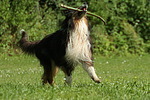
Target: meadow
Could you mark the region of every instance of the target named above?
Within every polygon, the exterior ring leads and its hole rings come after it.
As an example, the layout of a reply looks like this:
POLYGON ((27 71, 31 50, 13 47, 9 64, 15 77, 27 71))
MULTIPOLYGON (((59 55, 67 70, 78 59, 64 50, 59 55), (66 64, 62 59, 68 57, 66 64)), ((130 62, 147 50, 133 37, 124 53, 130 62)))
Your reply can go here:
POLYGON ((0 100, 149 100, 150 98, 150 55, 139 56, 117 57, 107 57, 95 56, 94 63, 96 71, 99 77, 101 77, 102 83, 98 84, 94 83, 88 76, 80 66, 77 66, 73 74, 73 81, 72 86, 68 86, 64 85, 64 75, 62 71, 60 71, 55 78, 56 83, 54 87, 47 85, 43 86, 41 80, 41 75, 42 77, 43 70, 39 63, 37 59, 31 56, 27 56, 22 54, 17 56, 8 56, 4 55, 0 56, 0 100))

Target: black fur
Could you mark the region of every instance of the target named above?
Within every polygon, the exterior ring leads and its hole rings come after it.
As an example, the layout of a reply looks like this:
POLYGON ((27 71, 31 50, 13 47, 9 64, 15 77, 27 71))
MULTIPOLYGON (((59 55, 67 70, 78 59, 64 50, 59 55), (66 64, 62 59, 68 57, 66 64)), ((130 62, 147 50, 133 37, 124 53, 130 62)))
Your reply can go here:
MULTIPOLYGON (((73 30, 75 26, 74 23, 73 19, 74 21, 73 16, 78 16, 75 18, 79 18, 83 17, 84 14, 85 16, 85 11, 81 12, 75 11, 68 11, 67 14, 66 18, 63 23, 60 30, 59 30, 52 34, 48 35, 43 39, 39 41, 33 42, 29 42, 27 38, 27 35, 25 31, 22 31, 22 37, 19 43, 20 43, 20 46, 24 52, 35 55, 39 60, 41 65, 44 67, 43 82, 43 83, 47 83, 48 81, 51 85, 53 83, 53 77, 56 75, 52 75, 53 71, 52 72, 54 65, 53 67, 53 63, 58 67, 63 70, 66 75, 69 76, 71 75, 73 70, 74 70, 74 62, 69 62, 65 57, 67 45, 69 40, 70 30, 73 30), (51 76, 52 78, 48 78, 51 76)), ((82 7, 79 8, 82 9, 82 7)))

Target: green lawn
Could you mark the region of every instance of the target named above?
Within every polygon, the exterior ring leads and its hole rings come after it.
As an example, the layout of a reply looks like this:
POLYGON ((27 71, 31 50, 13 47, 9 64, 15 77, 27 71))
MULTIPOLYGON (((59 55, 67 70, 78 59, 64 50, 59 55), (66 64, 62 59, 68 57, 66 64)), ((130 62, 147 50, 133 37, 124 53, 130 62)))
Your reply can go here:
POLYGON ((95 67, 97 74, 101 77, 102 81, 102 83, 98 84, 94 83, 83 70, 80 66, 79 67, 78 65, 73 74, 73 82, 71 87, 69 86, 65 86, 64 83, 64 75, 61 70, 55 78, 56 84, 54 87, 47 85, 43 86, 41 82, 41 78, 43 71, 42 67, 40 67, 39 62, 34 57, 22 55, 18 56, 11 56, 11 57, 2 55, 4 56, 0 56, 0 100, 150 100, 150 55, 141 56, 121 57, 101 57, 95 56, 95 67))

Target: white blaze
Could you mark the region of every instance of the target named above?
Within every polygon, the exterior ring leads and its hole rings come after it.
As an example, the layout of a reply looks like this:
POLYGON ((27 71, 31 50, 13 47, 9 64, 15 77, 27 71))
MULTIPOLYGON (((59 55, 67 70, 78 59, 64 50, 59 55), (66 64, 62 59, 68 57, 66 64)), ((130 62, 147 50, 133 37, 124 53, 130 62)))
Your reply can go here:
POLYGON ((74 61, 79 62, 80 60, 83 61, 90 61, 91 63, 91 49, 90 51, 91 45, 89 39, 89 35, 90 33, 88 29, 88 25, 86 23, 84 18, 80 19, 76 24, 75 22, 75 29, 71 31, 70 32, 69 40, 66 51, 66 56, 67 60, 72 61, 74 61))

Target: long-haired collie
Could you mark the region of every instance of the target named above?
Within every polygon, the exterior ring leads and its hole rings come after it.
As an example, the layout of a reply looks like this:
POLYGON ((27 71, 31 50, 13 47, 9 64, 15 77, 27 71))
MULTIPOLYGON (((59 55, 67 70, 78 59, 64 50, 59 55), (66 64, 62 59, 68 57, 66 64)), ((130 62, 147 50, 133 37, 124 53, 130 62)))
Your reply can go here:
POLYGON ((28 37, 25 31, 21 30, 22 37, 19 43, 22 50, 26 53, 30 54, 34 54, 39 60, 44 69, 44 72, 42 78, 43 84, 48 83, 52 85, 53 85, 54 81, 53 79, 57 73, 58 69, 61 69, 65 74, 65 83, 69 84, 70 85, 72 81, 72 72, 75 68, 75 67, 78 63, 82 64, 83 69, 87 72, 91 79, 97 83, 100 83, 100 80, 96 74, 93 66, 92 55, 90 39, 89 35, 90 35, 89 27, 88 25, 88 21, 86 17, 86 13, 88 6, 85 2, 83 5, 78 8, 84 11, 79 11, 67 10, 66 18, 65 19, 60 29, 54 33, 46 36, 46 37, 41 40, 34 42, 30 42, 28 41, 28 37))

